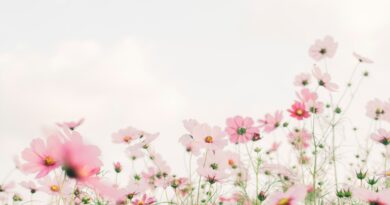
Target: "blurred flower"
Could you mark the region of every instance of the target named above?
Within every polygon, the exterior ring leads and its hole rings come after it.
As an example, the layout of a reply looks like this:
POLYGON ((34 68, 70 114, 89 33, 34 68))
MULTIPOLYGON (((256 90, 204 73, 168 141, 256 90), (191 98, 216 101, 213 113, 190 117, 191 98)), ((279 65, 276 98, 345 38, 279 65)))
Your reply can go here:
POLYGON ((303 185, 293 185, 295 186, 289 188, 287 192, 283 193, 284 192, 275 192, 271 194, 267 198, 264 202, 264 205, 298 205, 305 202, 304 201, 307 193, 307 186, 303 185))
POLYGON ((120 173, 122 170, 122 166, 120 162, 116 162, 112 165, 114 165, 114 170, 116 173, 120 173))
POLYGON ((261 127, 263 128, 264 132, 269 133, 276 129, 277 128, 281 125, 281 122, 283 118, 283 112, 281 111, 277 111, 273 114, 275 115, 272 115, 268 113, 265 115, 264 119, 261 119, 259 120, 260 126, 261 127))
POLYGON ((149 197, 145 194, 141 197, 143 198, 133 200, 132 203, 134 205, 150 205, 155 203, 156 201, 157 200, 153 197, 149 197))
POLYGON ((185 146, 187 152, 194 154, 196 156, 198 156, 200 153, 200 147, 201 149, 199 142, 194 139, 191 135, 187 134, 184 134, 179 140, 180 143, 184 146, 185 146))
POLYGON ((390 116, 390 103, 386 102, 384 102, 378 99, 374 99, 374 100, 369 101, 366 106, 366 112, 367 116, 375 120, 386 120, 388 116, 389 114, 390 116))
POLYGON ((78 127, 84 122, 84 118, 82 118, 78 121, 74 121, 59 123, 56 124, 61 127, 66 127, 71 130, 73 130, 78 127))
POLYGON ((112 139, 113 143, 120 143, 129 144, 131 143, 140 137, 140 131, 132 127, 128 127, 124 129, 121 129, 115 133, 112 134, 112 139))
POLYGON ((370 204, 377 205, 383 205, 390 204, 390 200, 389 195, 390 197, 390 191, 389 189, 385 189, 379 192, 376 192, 372 191, 362 188, 354 188, 352 191, 352 196, 353 198, 361 200, 370 204))
POLYGON ((311 134, 304 129, 296 129, 293 131, 289 132, 288 137, 289 141, 295 148, 299 150, 302 149, 307 148, 311 139, 311 134))
POLYGON ((29 190, 32 194, 36 193, 36 192, 38 189, 36 185, 33 181, 24 181, 20 183, 21 186, 29 190))

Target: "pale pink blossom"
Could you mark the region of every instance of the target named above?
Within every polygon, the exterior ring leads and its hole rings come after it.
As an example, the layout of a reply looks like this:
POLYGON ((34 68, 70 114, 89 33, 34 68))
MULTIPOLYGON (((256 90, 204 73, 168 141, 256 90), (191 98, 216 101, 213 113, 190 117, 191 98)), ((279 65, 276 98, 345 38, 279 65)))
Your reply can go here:
POLYGON ((362 188, 354 188, 352 191, 352 196, 353 198, 361 200, 370 204, 385 205, 389 205, 390 203, 390 191, 389 189, 385 189, 378 192, 373 191, 362 188))
POLYGON ((296 86, 304 86, 302 87, 306 86, 311 83, 311 75, 308 73, 302 73, 300 74, 295 77, 294 84, 296 86))
POLYGON ((295 185, 291 187, 290 187, 287 192, 275 192, 270 194, 264 202, 264 205, 298 205, 304 203, 306 195, 307 195, 307 186, 303 185, 295 185))
POLYGON ((53 136, 49 136, 46 143, 40 138, 34 139, 32 141, 29 148, 24 149, 22 153, 22 158, 28 162, 22 165, 22 171, 28 173, 37 173, 36 178, 44 177, 50 172, 60 166, 62 162, 62 144, 60 140, 57 136, 51 135, 53 136))
POLYGON ((132 127, 128 127, 124 129, 121 129, 115 133, 112 134, 112 139, 113 143, 120 143, 129 144, 140 138, 142 132, 137 129, 132 127))
POLYGON ((353 52, 353 56, 361 63, 365 63, 370 64, 374 62, 372 60, 367 58, 360 55, 355 52, 353 52))
POLYGON ((47 176, 41 180, 40 179, 38 183, 41 185, 38 189, 41 191, 46 193, 50 195, 59 196, 66 196, 71 194, 73 190, 73 185, 68 181, 61 182, 52 177, 48 176, 47 176))
POLYGON ((127 156, 131 159, 134 160, 142 158, 142 157, 146 155, 145 154, 143 150, 144 148, 143 149, 143 144, 139 143, 132 145, 127 148, 126 151, 127 156))
POLYGON ((213 152, 210 153, 205 155, 199 158, 197 162, 198 163, 198 167, 197 171, 199 175, 205 177, 208 182, 212 184, 216 182, 218 182, 228 177, 228 176, 227 172, 226 172, 229 165, 228 159, 226 157, 223 153, 224 152, 218 152, 212 153, 213 152))
POLYGON ((273 142, 271 146, 267 151, 266 153, 271 154, 269 153, 276 152, 278 150, 281 144, 281 142, 273 142))
POLYGON ((281 177, 285 179, 291 180, 295 180, 297 177, 295 173, 294 173, 288 168, 284 166, 276 164, 273 164, 265 163, 260 169, 261 172, 267 175, 274 175, 281 177))
POLYGON ((84 118, 79 119, 81 120, 75 121, 65 122, 61 123, 57 123, 58 126, 62 127, 66 127, 71 130, 73 130, 80 126, 84 121, 84 118))
POLYGON ((323 87, 330 91, 337 91, 338 87, 338 85, 332 82, 331 83, 331 78, 330 74, 326 72, 324 73, 322 72, 318 66, 314 66, 313 72, 313 76, 317 79, 318 83, 318 85, 323 87))
POLYGON ((191 153, 196 156, 198 156, 200 153, 200 143, 193 138, 192 135, 188 134, 184 134, 179 140, 180 143, 184 146, 185 146, 187 152, 191 153))
POLYGON ((375 120, 386 120, 387 116, 390 115, 390 103, 387 103, 376 98, 376 99, 369 101, 366 106, 366 115, 371 118, 375 120))
POLYGON ((227 144, 225 137, 225 133, 221 130, 221 128, 216 126, 212 127, 207 124, 200 124, 195 127, 194 126, 193 135, 194 139, 199 142, 201 147, 206 149, 209 150, 219 150, 225 147, 227 144))
POLYGON ((327 58, 331 58, 335 55, 338 45, 331 36, 325 36, 324 39, 317 39, 314 44, 309 49, 309 54, 314 60, 319 61, 322 59, 327 58))
POLYGON ((308 147, 311 139, 312 137, 310 133, 304 129, 296 129, 293 131, 289 132, 288 137, 290 143, 297 149, 303 149, 308 147))
POLYGON ((390 144, 390 131, 386 131, 385 129, 381 128, 377 130, 377 133, 373 133, 371 136, 371 140, 372 139, 375 141, 387 146, 388 145, 390 144))
POLYGON ((276 111, 273 115, 269 113, 266 114, 264 118, 259 120, 260 126, 261 127, 263 128, 264 132, 269 133, 276 129, 277 128, 281 125, 281 122, 283 118, 283 112, 281 111, 276 111))
POLYGON ((252 118, 248 117, 244 118, 240 116, 236 116, 232 118, 227 118, 226 123, 227 126, 225 130, 227 134, 228 134, 230 138, 230 142, 237 144, 240 143, 245 143, 249 141, 251 141, 255 134, 259 133, 259 129, 258 128, 254 126, 254 122, 252 118))

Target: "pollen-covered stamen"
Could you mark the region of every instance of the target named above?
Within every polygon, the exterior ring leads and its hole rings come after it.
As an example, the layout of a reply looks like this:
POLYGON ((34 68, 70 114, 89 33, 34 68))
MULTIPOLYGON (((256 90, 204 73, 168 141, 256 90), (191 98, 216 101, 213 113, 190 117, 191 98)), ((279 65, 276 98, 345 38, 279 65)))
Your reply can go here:
POLYGON ((230 165, 233 169, 237 168, 237 165, 236 165, 234 160, 230 159, 228 161, 229 167, 230 165))
POLYGON ((290 201, 292 201, 288 198, 284 198, 280 199, 277 203, 277 205, 290 205, 290 201))
POLYGON ((123 137, 123 141, 127 143, 128 143, 132 141, 132 137, 127 135, 123 137))
POLYGON ((60 187, 57 185, 51 185, 50 188, 51 191, 54 192, 59 192, 60 191, 60 187))
POLYGON ((56 164, 56 163, 55 159, 50 156, 46 156, 43 161, 45 166, 52 166, 56 164))
POLYGON ((213 143, 213 137, 211 136, 206 136, 204 139, 205 142, 211 144, 209 143, 213 143))
POLYGON ((302 109, 297 109, 295 113, 297 114, 295 115, 302 116, 304 112, 302 109))

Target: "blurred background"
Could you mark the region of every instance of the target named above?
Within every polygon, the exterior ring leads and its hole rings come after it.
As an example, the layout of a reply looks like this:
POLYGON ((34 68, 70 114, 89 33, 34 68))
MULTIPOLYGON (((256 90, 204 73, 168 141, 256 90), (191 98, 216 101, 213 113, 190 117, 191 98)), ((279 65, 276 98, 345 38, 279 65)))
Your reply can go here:
POLYGON ((368 69, 371 75, 362 85, 350 115, 358 126, 366 126, 365 108, 366 101, 372 98, 388 99, 390 83, 390 60, 388 51, 390 47, 390 1, 384 0, 361 1, 357 0, 303 0, 287 1, 283 0, 207 1, 119 1, 96 0, 92 1, 60 0, 45 1, 41 0, 29 1, 0 1, 0 176, 4 176, 13 167, 12 156, 19 153, 34 138, 43 136, 42 128, 53 126, 56 122, 71 121, 84 117, 86 122, 78 129, 88 141, 101 147, 105 164, 111 166, 112 161, 124 160, 123 151, 111 143, 111 134, 121 128, 132 126, 151 132, 160 132, 156 148, 177 171, 185 169, 177 160, 184 160, 182 148, 177 141, 185 131, 181 120, 192 118, 215 125, 225 126, 225 119, 238 114, 259 119, 266 113, 288 108, 295 98, 295 89, 292 84, 296 74, 310 71, 314 62, 308 55, 308 48, 317 39, 331 34, 340 45, 335 58, 328 62, 328 68, 342 87, 356 62, 351 53, 355 51, 374 60, 375 64, 360 67, 358 73, 368 69))

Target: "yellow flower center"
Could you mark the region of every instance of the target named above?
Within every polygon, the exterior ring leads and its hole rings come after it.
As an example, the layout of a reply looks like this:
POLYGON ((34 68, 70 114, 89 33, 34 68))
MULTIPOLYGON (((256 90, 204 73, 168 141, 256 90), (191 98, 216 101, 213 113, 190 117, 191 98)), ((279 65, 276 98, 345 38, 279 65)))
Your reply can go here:
POLYGON ((144 202, 142 201, 140 201, 136 204, 139 205, 144 205, 144 202))
POLYGON ((123 139, 124 142, 129 143, 132 139, 132 137, 130 136, 124 136, 123 139))
POLYGON ((213 143, 213 137, 211 136, 206 136, 205 138, 205 142, 208 143, 213 143))
POLYGON ((54 192, 59 192, 60 189, 59 186, 55 185, 51 185, 53 186, 50 186, 50 190, 54 192))
POLYGON ((228 163, 231 167, 232 166, 235 165, 234 160, 230 159, 229 158, 228 163))
POLYGON ((56 162, 52 157, 48 156, 44 158, 44 165, 47 166, 51 166, 55 164, 56 162))
POLYGON ((303 110, 302 109, 298 109, 297 111, 296 109, 296 114, 300 116, 303 115, 303 110))
POLYGON ((279 200, 277 204, 278 205, 289 205, 290 203, 290 199, 288 198, 283 198, 279 200))
POLYGON ((389 177, 390 175, 390 171, 388 171, 384 174, 389 177))

